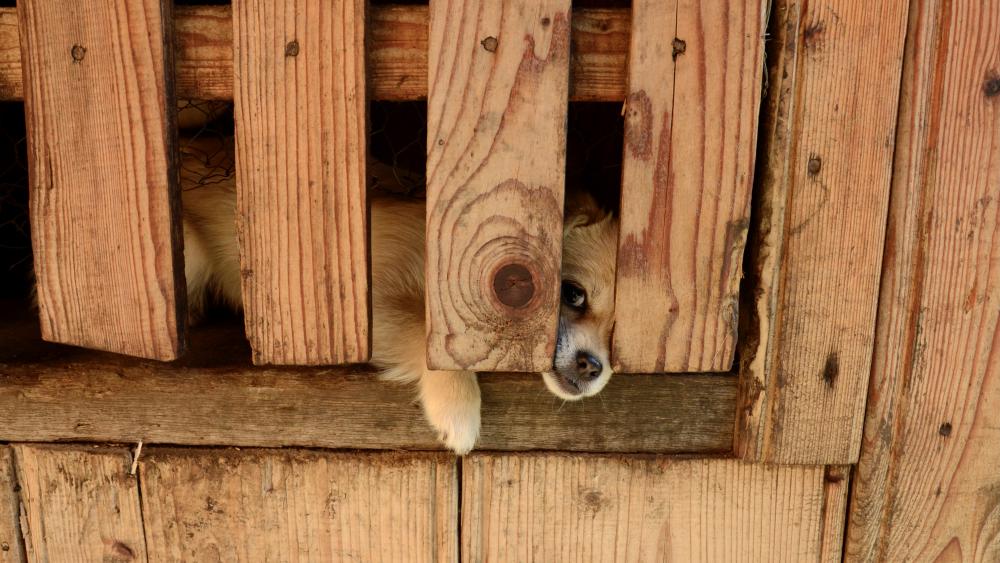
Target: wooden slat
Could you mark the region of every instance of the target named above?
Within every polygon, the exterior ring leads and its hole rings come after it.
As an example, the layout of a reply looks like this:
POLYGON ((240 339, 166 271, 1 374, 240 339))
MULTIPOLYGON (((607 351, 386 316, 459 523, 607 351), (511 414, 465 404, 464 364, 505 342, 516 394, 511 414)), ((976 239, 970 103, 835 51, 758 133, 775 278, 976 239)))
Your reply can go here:
POLYGON ((25 506, 29 557, 31 561, 146 561, 146 554, 138 482, 130 473, 131 455, 123 449, 19 445, 14 447, 22 500, 25 506))
POLYGON ((159 0, 127 1, 84 0, 70 5, 50 0, 27 0, 19 4, 22 52, 25 57, 25 105, 29 156, 31 229, 42 332, 45 339, 167 361, 178 356, 182 344, 184 285, 181 251, 177 179, 172 167, 175 156, 170 50, 164 44, 169 37, 170 13, 159 0))
MULTIPOLYGON (((245 353, 213 342, 205 351, 193 350, 191 356, 203 360, 183 365, 164 366, 157 363, 118 359, 105 354, 67 349, 68 357, 36 357, 37 363, 0 364, 0 441, 54 441, 67 440, 212 445, 325 447, 330 448, 435 449, 440 447, 414 400, 412 388, 377 381, 371 372, 323 369, 269 370, 222 363, 245 353)), ((584 451, 631 451, 673 453, 726 453, 731 449, 735 391, 734 377, 680 376, 676 377, 638 376, 613 380, 599 398, 566 405, 547 394, 538 375, 481 376, 483 430, 477 448, 497 450, 556 449, 584 451)))
POLYGON ((847 520, 851 472, 852 468, 848 466, 828 466, 825 471, 824 480, 824 505, 822 513, 823 519, 821 530, 821 551, 819 560, 823 563, 840 563, 844 561, 843 556, 844 539, 847 520))
POLYGON ((366 177, 366 112, 364 57, 364 0, 286 0, 236 0, 233 5, 237 75, 235 99, 238 227, 245 321, 255 363, 320 365, 363 362, 369 360, 370 336, 366 177))
POLYGON ((747 459, 789 463, 842 464, 857 461, 870 364, 882 253, 901 64, 907 9, 903 2, 868 3, 858 0, 828 0, 798 4, 776 3, 774 7, 786 47, 769 87, 775 90, 777 112, 766 130, 773 136, 765 153, 769 172, 762 185, 759 231, 752 267, 750 293, 755 302, 743 352, 741 413, 737 450, 747 459))
POLYGON ((541 371, 552 368, 558 314, 569 58, 569 0, 517 0, 502 3, 432 0, 430 6, 427 191, 427 364, 430 369, 541 371))
POLYGON ((854 485, 846 553, 848 561, 1000 561, 1000 349, 1000 42, 1000 7, 993 3, 932 1, 912 3, 902 93, 902 98, 876 344, 862 451, 854 485))
POLYGON ((14 467, 12 451, 8 447, 0 446, 0 563, 22 563, 25 559, 24 547, 19 522, 20 504, 14 467))
POLYGON ((153 450, 139 458, 147 542, 151 561, 457 561, 458 484, 455 459, 447 455, 330 453, 278 450, 153 450))
POLYGON ((612 360, 618 372, 728 371, 732 365, 736 339, 738 294, 749 215, 762 61, 763 2, 696 2, 685 0, 668 3, 646 0, 634 3, 623 168, 621 229, 616 298, 616 323, 612 360))
POLYGON ((822 467, 778 467, 748 464, 732 460, 676 460, 637 458, 611 458, 550 455, 474 455, 463 459, 462 554, 469 561, 515 560, 560 561, 818 561, 824 487, 822 467))
MULTIPOLYGON (((368 55, 370 98, 380 100, 419 100, 427 97, 427 6, 372 6, 368 55)), ((176 89, 179 98, 210 100, 231 100, 233 96, 233 71, 232 16, 230 6, 178 6, 175 11, 176 89)), ((629 12, 624 9, 585 9, 574 10, 572 18, 572 71, 570 79, 570 99, 578 101, 621 101, 625 96, 625 80, 629 30, 629 12)), ((15 8, 0 8, 0 100, 17 100, 23 97, 20 57, 15 8)))

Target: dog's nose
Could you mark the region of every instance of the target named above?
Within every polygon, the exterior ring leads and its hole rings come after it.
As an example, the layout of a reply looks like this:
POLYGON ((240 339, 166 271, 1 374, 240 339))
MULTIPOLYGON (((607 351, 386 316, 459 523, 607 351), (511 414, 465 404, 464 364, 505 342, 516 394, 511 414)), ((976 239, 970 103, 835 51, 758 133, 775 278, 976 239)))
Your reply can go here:
POLYGON ((577 355, 577 375, 583 380, 587 380, 596 378, 603 372, 603 365, 596 357, 586 352, 579 352, 577 355))

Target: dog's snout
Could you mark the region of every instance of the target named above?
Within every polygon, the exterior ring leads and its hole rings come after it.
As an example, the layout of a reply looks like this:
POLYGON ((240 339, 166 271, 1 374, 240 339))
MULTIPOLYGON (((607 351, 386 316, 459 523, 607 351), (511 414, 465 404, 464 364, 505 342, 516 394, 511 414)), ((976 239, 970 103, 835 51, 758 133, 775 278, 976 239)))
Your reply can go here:
POLYGON ((603 364, 594 356, 586 352, 579 352, 577 355, 577 375, 583 380, 588 380, 596 378, 603 372, 603 364))

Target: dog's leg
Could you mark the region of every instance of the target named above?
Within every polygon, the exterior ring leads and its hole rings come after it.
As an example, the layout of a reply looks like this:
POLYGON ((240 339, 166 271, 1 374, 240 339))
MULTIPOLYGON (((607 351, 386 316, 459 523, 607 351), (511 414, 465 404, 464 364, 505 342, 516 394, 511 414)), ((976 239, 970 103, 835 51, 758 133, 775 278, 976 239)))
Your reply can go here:
POLYGON ((446 371, 424 370, 419 382, 420 397, 426 417, 434 429, 438 431, 440 440, 457 454, 463 455, 469 452, 475 444, 480 430, 480 392, 475 373, 463 371, 446 371))

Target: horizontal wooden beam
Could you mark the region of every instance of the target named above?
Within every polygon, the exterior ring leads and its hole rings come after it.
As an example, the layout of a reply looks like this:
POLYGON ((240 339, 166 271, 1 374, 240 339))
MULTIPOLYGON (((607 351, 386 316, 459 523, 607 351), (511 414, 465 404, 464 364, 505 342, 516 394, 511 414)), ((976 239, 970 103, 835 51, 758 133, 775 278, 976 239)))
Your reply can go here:
MULTIPOLYGON (((373 6, 370 10, 368 61, 369 65, 369 95, 371 99, 396 101, 425 99, 427 95, 427 59, 428 15, 427 6, 373 6)), ((176 92, 179 99, 233 100, 233 61, 232 16, 230 6, 179 6, 175 8, 176 92)), ((574 9, 571 21, 570 99, 576 101, 620 101, 624 99, 630 22, 628 9, 574 9)), ((0 100, 21 100, 23 93, 16 8, 0 8, 0 100)))
MULTIPOLYGON (((37 321, 0 324, 0 441, 84 441, 167 444, 424 450, 440 448, 420 411, 413 388, 382 382, 367 368, 254 368, 239 323, 192 329, 189 352, 182 361, 166 364, 41 342, 37 339, 37 321)), ((695 453, 729 453, 732 449, 736 386, 735 375, 629 375, 616 377, 599 396, 579 403, 564 403, 547 393, 538 374, 490 374, 479 377, 483 396, 483 422, 479 450, 557 450, 603 452, 695 453)))

